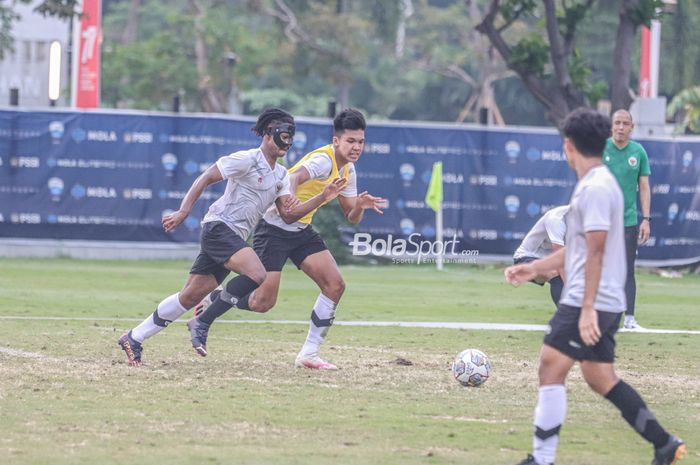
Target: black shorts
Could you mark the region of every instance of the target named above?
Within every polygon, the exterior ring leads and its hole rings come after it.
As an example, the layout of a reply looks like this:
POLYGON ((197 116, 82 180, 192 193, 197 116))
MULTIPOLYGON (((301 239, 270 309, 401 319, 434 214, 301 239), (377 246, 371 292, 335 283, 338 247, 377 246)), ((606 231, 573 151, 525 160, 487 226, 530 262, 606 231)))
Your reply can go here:
POLYGON ((586 346, 581 339, 578 325, 581 308, 560 304, 549 323, 550 328, 544 339, 545 344, 578 361, 587 361, 609 363, 614 362, 616 343, 614 337, 619 325, 622 314, 601 311, 597 311, 598 317, 598 323, 601 333, 601 339, 593 346, 586 346))
POLYGON ((250 247, 245 241, 223 222, 215 221, 203 223, 201 234, 201 249, 192 266, 190 272, 191 274, 214 275, 218 283, 221 284, 230 272, 224 265, 233 254, 246 247, 250 247))
POLYGON ((304 259, 308 256, 328 249, 324 241, 311 225, 299 231, 288 231, 270 224, 262 219, 255 228, 254 235, 253 248, 268 272, 281 271, 288 257, 299 269, 304 259))

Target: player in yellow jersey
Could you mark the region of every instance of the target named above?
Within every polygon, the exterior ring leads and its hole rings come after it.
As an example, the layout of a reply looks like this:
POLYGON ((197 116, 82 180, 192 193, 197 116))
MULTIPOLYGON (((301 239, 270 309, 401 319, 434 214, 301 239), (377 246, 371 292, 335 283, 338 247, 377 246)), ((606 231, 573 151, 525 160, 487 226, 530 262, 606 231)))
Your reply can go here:
MULTIPOLYGON (((318 354, 319 348, 333 322, 337 306, 345 289, 345 284, 334 258, 321 237, 310 224, 316 209, 292 225, 284 222, 276 208, 270 208, 255 229, 253 246, 267 271, 265 280, 259 288, 236 302, 236 307, 257 312, 267 312, 275 305, 280 285, 281 271, 288 258, 315 282, 321 291, 311 312, 309 331, 305 342, 295 361, 295 366, 323 370, 336 370, 337 366, 322 359, 318 354)), ((332 144, 318 148, 305 156, 289 170, 291 190, 301 202, 315 197, 330 183, 343 183, 338 200, 348 222, 355 224, 360 222, 366 209, 371 209, 382 214, 384 199, 370 195, 366 191, 358 194, 354 163, 359 159, 364 147, 366 123, 363 114, 353 109, 346 109, 334 118, 334 132, 332 144)), ((213 292, 210 298, 213 302, 194 318, 212 321, 225 312, 218 312, 215 305, 219 297, 213 292)))

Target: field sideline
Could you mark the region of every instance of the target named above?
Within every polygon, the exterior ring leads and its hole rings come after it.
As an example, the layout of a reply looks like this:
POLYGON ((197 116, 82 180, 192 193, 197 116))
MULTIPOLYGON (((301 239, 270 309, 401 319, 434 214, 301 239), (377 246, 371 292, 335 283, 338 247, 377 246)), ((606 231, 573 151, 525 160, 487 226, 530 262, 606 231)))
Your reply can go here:
MULTIPOLYGON (((121 318, 142 318, 153 310, 161 298, 176 291, 185 279, 189 262, 123 262, 1 259, 0 285, 3 301, 0 324, 0 462, 11 464, 217 464, 515 464, 530 450, 532 412, 536 398, 536 361, 542 333, 437 328, 333 326, 323 353, 342 368, 338 373, 319 373, 292 369, 292 362, 307 332, 303 325, 251 324, 239 320, 306 320, 318 291, 300 272, 285 269, 278 306, 265 316, 232 310, 225 317, 240 323, 215 325, 210 337, 210 357, 199 359, 189 347, 188 334, 182 325, 175 325, 146 343, 144 357, 148 365, 138 370, 127 366, 115 340, 131 324, 121 318), (469 346, 487 351, 495 368, 493 378, 481 389, 462 388, 452 378, 448 367, 454 354, 469 346), (79 320, 21 320, 7 317, 45 317, 83 318, 79 320)), ((501 268, 449 268, 442 274, 429 267, 403 266, 342 268, 348 286, 336 321, 401 322, 463 322, 545 324, 553 310, 548 291, 532 284, 515 290, 503 282, 501 268)), ((700 334, 622 334, 618 337, 619 372, 644 395, 660 420, 689 444, 689 455, 681 464, 700 464, 700 375, 697 362, 700 334)), ((650 463, 652 449, 631 431, 611 406, 587 390, 577 370, 569 384, 569 413, 563 429, 558 463, 581 465, 650 463)), ((671 280, 638 274, 638 320, 651 329, 700 330, 700 275, 671 280)))

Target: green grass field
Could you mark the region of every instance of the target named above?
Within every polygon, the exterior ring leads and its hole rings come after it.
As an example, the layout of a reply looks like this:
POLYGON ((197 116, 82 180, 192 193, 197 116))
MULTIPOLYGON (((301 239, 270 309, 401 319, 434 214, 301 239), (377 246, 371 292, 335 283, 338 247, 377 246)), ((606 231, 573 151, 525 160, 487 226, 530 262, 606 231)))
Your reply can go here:
MULTIPOLYGON (((209 335, 210 356, 203 360, 192 352, 185 326, 177 323, 144 344, 144 368, 128 367, 116 341, 120 334, 151 312, 162 298, 180 289, 190 263, 0 259, 0 277, 0 464, 398 464, 515 464, 530 450, 533 409, 537 390, 536 369, 542 333, 387 327, 333 326, 323 354, 342 368, 336 373, 322 373, 293 369, 293 361, 307 333, 305 325, 251 324, 217 324, 209 335), (449 367, 455 353, 470 346, 482 349, 492 358, 493 376, 482 388, 462 388, 452 379, 449 367), (9 317, 74 317, 70 320, 38 320, 9 317), (410 367, 396 362, 398 358, 412 361, 410 367)), ((441 274, 430 267, 400 266, 342 268, 348 287, 336 320, 546 323, 553 310, 547 289, 529 285, 514 289, 503 282, 501 268, 451 268, 441 274)), ((618 371, 641 392, 662 423, 689 443, 689 454, 681 464, 700 464, 700 335, 623 333, 618 336, 618 371)), ((610 404, 589 391, 576 368, 568 384, 569 412, 562 433, 557 463, 574 465, 643 464, 651 462, 651 448, 633 432, 610 404)), ((638 274, 638 319, 646 328, 700 329, 700 276, 670 279, 638 274)), ((226 320, 307 320, 318 290, 299 271, 286 269, 278 306, 265 316, 232 310, 226 320)))

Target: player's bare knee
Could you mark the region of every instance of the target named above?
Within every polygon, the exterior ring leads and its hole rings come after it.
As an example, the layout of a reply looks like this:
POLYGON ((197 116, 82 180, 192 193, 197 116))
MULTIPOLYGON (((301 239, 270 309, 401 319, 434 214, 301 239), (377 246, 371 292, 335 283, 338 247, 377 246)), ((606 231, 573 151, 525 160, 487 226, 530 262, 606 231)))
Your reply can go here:
POLYGON ((555 359, 550 356, 543 355, 540 358, 538 373, 539 383, 540 385, 561 384, 565 383, 567 372, 562 372, 555 359))
POLYGON ((178 295, 179 302, 184 308, 189 309, 193 307, 201 301, 206 294, 201 292, 197 292, 189 287, 185 287, 178 295))
POLYGON ((322 293, 328 297, 332 300, 337 303, 342 296, 345 290, 346 286, 344 281, 341 277, 330 281, 322 288, 322 293))
POLYGON ((619 381, 619 379, 613 370, 606 370, 590 369, 586 364, 582 364, 582 374, 584 379, 591 389, 604 397, 619 381))

